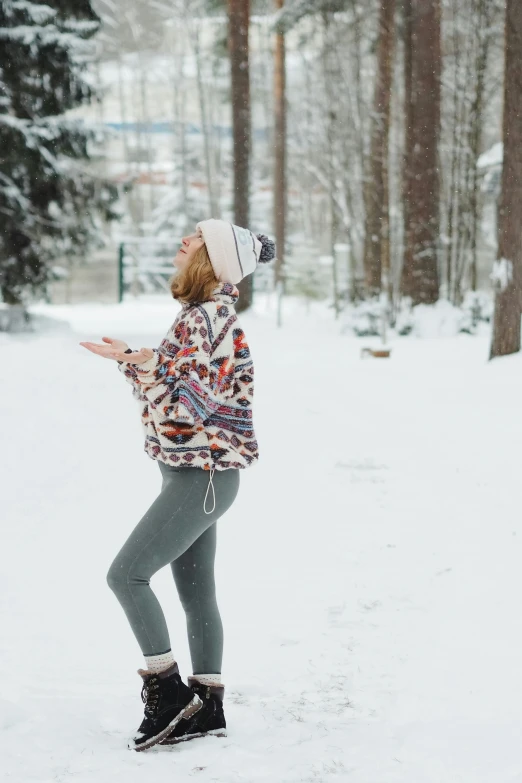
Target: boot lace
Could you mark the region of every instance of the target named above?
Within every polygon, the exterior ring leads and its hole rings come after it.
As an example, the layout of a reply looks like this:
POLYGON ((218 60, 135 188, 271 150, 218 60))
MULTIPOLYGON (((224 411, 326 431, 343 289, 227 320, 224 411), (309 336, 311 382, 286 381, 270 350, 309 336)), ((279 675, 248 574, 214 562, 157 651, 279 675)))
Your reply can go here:
POLYGON ((157 692, 159 688, 158 679, 157 677, 152 677, 144 682, 141 693, 141 697, 146 706, 144 711, 150 715, 153 715, 157 709, 159 696, 157 692))

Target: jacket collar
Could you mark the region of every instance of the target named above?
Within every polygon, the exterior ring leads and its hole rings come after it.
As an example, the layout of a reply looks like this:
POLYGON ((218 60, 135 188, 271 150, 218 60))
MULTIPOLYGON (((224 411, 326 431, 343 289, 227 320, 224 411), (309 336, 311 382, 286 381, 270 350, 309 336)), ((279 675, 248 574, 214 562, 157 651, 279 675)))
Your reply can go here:
MULTIPOLYGON (((239 297, 239 291, 236 285, 229 282, 220 282, 212 291, 209 301, 217 301, 222 304, 234 305, 239 297)), ((182 304, 182 312, 192 307, 196 303, 186 302, 182 304)))
POLYGON ((214 289, 212 293, 211 299, 216 300, 224 304, 234 305, 239 297, 239 290, 235 285, 229 282, 220 282, 214 289))

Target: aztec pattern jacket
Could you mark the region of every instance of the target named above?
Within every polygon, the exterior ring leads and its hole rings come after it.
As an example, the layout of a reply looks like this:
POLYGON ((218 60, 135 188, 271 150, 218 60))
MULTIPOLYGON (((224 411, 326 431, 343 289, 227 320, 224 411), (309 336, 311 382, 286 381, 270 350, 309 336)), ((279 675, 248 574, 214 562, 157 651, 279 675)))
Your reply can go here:
POLYGON ((238 287, 228 282, 217 284, 210 300, 195 304, 185 303, 153 356, 141 365, 118 361, 118 367, 133 388, 133 397, 141 402, 141 417, 145 438, 144 450, 153 459, 158 459, 168 464, 188 464, 206 469, 248 468, 259 458, 258 447, 253 427, 252 409, 254 386, 254 368, 249 348, 234 307, 239 295, 238 287))

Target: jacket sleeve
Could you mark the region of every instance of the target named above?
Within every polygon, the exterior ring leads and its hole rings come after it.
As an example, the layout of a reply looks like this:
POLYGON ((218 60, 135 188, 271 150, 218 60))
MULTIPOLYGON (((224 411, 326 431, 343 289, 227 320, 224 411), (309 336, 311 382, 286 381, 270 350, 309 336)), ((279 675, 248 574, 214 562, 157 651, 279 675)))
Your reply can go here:
POLYGON ((170 359, 160 348, 154 348, 152 357, 145 362, 138 364, 134 364, 126 361, 122 362, 118 362, 119 368, 127 378, 140 385, 153 385, 155 381, 160 380, 170 359))
POLYGON ((161 408, 163 416, 169 420, 193 426, 206 420, 220 405, 211 383, 211 370, 210 361, 211 355, 212 325, 209 313, 201 306, 193 306, 183 318, 181 343, 178 352, 172 357, 167 357, 155 351, 155 356, 142 365, 135 365, 137 380, 142 392, 149 401, 152 408, 161 408), (151 364, 150 369, 145 366, 151 364), (145 372, 140 371, 145 367, 145 372))
POLYGON ((118 369, 123 375, 128 383, 130 383, 132 387, 132 395, 136 400, 140 400, 141 394, 139 384, 136 379, 134 370, 134 366, 126 362, 118 361, 117 363, 118 369))
POLYGON ((141 399, 141 395, 146 387, 155 385, 161 382, 163 375, 167 372, 169 363, 172 361, 172 357, 163 348, 164 344, 169 344, 169 333, 174 330, 179 319, 178 315, 171 328, 162 342, 161 347, 153 349, 153 356, 145 362, 137 365, 127 361, 117 361, 118 369, 133 386, 133 396, 137 399, 141 399))

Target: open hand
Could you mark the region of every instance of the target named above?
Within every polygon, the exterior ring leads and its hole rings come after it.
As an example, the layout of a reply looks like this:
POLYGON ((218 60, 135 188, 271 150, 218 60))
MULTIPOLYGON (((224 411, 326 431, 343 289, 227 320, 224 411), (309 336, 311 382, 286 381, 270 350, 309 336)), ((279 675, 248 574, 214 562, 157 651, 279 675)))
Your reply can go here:
POLYGON ((148 348, 142 348, 138 351, 134 351, 131 353, 125 353, 129 346, 123 341, 104 336, 102 339, 105 344, 100 344, 89 342, 80 342, 79 344, 91 351, 105 358, 109 359, 129 362, 135 364, 141 364, 153 356, 153 350, 148 348))

